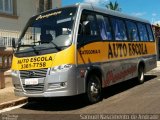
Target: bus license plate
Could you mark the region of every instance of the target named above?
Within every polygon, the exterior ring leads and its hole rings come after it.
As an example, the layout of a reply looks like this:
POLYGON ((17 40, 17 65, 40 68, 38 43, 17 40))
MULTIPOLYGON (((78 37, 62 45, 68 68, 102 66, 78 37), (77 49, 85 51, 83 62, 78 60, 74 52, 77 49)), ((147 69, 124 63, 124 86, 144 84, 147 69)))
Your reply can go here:
POLYGON ((38 85, 38 79, 36 78, 33 78, 29 79, 25 79, 25 85, 38 85))

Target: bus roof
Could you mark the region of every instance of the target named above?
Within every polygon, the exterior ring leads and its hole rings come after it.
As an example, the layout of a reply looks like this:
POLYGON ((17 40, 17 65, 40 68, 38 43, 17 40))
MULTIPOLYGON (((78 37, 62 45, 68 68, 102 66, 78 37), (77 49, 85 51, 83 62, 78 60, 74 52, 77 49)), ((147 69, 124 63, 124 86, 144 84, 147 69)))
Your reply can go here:
MULTIPOLYGON (((151 23, 147 20, 140 18, 129 15, 116 11, 107 9, 108 8, 100 7, 96 6, 90 3, 78 3, 74 5, 71 5, 63 7, 62 8, 72 7, 76 7, 76 6, 80 8, 80 9, 84 9, 93 11, 106 14, 113 16, 115 16, 128 19, 142 22, 146 23, 150 23, 149 24, 151 23)), ((54 9, 48 10, 37 15, 33 16, 34 17, 39 15, 45 13, 49 12, 53 10, 60 9, 58 8, 54 9)))
POLYGON ((93 5, 90 3, 77 3, 79 4, 75 4, 78 5, 81 9, 85 9, 93 11, 102 13, 107 14, 112 16, 116 16, 119 17, 133 20, 142 22, 147 23, 151 23, 149 21, 141 18, 136 17, 129 15, 116 11, 107 9, 107 8, 100 7, 93 5))

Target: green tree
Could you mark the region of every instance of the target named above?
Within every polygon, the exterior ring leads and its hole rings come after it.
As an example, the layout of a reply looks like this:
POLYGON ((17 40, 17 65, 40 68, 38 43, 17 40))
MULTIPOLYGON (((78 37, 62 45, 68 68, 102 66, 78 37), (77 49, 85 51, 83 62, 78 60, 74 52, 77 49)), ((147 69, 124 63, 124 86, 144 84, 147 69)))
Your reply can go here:
POLYGON ((110 1, 106 6, 108 9, 117 11, 121 11, 121 7, 120 9, 118 2, 116 0, 114 3, 110 1))

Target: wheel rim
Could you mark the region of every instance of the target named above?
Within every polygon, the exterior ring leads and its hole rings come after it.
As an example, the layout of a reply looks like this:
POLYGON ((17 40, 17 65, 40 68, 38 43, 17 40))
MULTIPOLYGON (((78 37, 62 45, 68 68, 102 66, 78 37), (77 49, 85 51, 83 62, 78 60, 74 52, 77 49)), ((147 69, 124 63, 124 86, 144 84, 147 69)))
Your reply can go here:
POLYGON ((90 99, 92 102, 96 102, 100 99, 101 93, 101 85, 97 77, 93 77, 89 83, 89 88, 88 86, 89 90, 89 95, 90 99))
POLYGON ((142 66, 139 70, 139 79, 142 83, 144 80, 144 72, 142 66))
POLYGON ((142 71, 141 73, 140 80, 143 81, 144 77, 144 75, 142 71))
POLYGON ((95 84, 97 83, 92 82, 90 88, 90 90, 91 96, 97 98, 97 97, 99 93, 99 89, 98 85, 95 84))

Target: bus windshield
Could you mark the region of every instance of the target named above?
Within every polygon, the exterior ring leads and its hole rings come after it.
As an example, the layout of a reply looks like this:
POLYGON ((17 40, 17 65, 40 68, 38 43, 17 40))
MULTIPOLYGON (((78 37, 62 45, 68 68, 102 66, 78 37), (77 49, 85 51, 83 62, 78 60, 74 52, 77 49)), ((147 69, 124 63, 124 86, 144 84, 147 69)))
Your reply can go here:
POLYGON ((76 7, 67 7, 69 8, 65 8, 54 10, 47 12, 41 14, 34 17, 30 19, 27 25, 18 42, 18 46, 16 51, 16 55, 19 56, 23 57, 26 56, 33 56, 38 54, 40 55, 50 53, 54 53, 62 50, 66 48, 71 45, 72 41, 72 37, 74 18, 75 20, 76 7))

